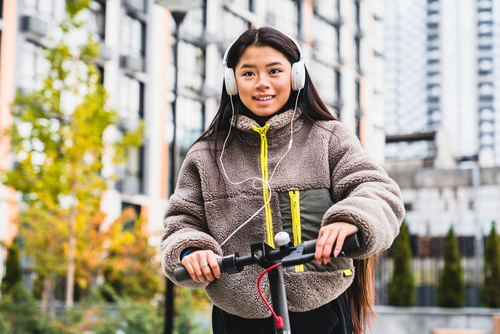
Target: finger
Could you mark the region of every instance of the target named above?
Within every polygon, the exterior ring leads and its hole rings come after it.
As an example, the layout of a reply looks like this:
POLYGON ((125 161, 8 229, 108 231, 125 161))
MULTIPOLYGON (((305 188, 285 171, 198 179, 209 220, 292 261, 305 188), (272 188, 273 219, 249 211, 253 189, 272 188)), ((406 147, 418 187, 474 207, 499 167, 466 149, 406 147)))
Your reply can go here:
POLYGON ((333 229, 330 234, 326 242, 325 243, 323 250, 323 259, 324 264, 325 264, 331 260, 331 256, 333 247, 334 244, 337 239, 338 233, 339 233, 337 229, 333 229))
POLYGON ((336 258, 338 256, 342 249, 347 233, 345 230, 341 230, 339 234, 338 235, 336 242, 333 256, 336 258))
POLYGON ((197 281, 200 282, 205 282, 207 279, 205 275, 203 269, 205 269, 200 267, 206 263, 208 263, 206 261, 201 258, 198 257, 194 262, 193 265, 194 270, 197 277, 197 281))
POLYGON ((215 278, 212 272, 212 270, 209 263, 207 262, 203 264, 204 266, 202 269, 202 271, 206 279, 210 281, 210 282, 215 280, 215 278))
POLYGON ((186 269, 190 275, 193 280, 197 282, 198 282, 198 278, 197 277, 194 269, 192 265, 187 261, 183 261, 182 263, 183 265, 186 269))
POLYGON ((320 231, 317 241, 316 246, 315 255, 315 259, 318 264, 321 264, 323 260, 323 252, 324 246, 329 235, 329 230, 324 228, 323 227, 320 231))
POLYGON ((216 278, 220 278, 221 273, 220 268, 218 264, 217 259, 216 257, 210 257, 209 260, 209 264, 211 268, 213 274, 216 278))

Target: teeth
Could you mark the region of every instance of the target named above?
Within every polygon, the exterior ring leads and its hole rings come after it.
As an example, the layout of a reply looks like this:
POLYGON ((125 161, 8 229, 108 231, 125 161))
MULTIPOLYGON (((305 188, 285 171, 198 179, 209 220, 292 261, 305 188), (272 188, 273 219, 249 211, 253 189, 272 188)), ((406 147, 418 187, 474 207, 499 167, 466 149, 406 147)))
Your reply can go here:
POLYGON ((266 97, 255 97, 256 100, 265 101, 269 100, 273 98, 273 96, 268 96, 266 97))

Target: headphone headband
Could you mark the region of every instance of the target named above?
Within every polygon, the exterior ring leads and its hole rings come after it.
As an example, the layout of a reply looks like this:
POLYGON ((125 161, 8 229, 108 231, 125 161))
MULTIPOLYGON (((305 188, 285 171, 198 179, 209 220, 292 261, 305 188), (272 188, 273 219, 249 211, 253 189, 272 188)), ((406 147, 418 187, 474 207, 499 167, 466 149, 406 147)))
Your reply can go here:
MULTIPOLYGON (((227 60, 228 54, 231 48, 236 42, 246 31, 242 33, 239 36, 233 40, 226 49, 223 57, 222 64, 223 66, 227 67, 227 60)), ((296 40, 287 34, 281 31, 278 31, 287 37, 295 44, 298 49, 299 53, 299 61, 303 60, 304 58, 301 46, 300 45, 296 40)))
MULTIPOLYGON (((286 33, 279 31, 280 32, 291 40, 296 46, 299 52, 299 61, 292 64, 292 70, 291 79, 292 89, 297 91, 303 88, 305 84, 305 71, 304 58, 302 50, 298 42, 286 33)), ((230 96, 238 93, 235 76, 234 69, 227 67, 227 60, 228 54, 230 50, 235 43, 241 36, 244 32, 235 39, 230 43, 225 52, 223 57, 222 64, 224 67, 224 76, 226 91, 230 96)))

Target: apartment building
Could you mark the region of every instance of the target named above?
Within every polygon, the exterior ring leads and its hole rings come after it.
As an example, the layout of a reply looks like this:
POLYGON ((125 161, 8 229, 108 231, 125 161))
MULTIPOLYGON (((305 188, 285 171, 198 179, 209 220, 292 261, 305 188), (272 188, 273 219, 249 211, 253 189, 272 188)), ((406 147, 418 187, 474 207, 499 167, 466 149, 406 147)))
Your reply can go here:
MULTIPOLYGON (((98 66, 112 106, 122 116, 118 128, 124 132, 134 128, 140 119, 145 121, 144 146, 129 152, 127 164, 117 166, 106 163, 102 171, 105 176, 118 175, 117 179, 108 179, 110 188, 105 194, 101 205, 109 223, 119 216, 124 207, 131 206, 147 220, 152 243, 158 243, 159 233, 162 229, 162 219, 168 200, 170 180, 169 163, 174 156, 178 166, 189 148, 210 122, 217 110, 222 86, 222 56, 229 43, 248 27, 269 25, 278 28, 298 40, 304 51, 306 65, 321 96, 331 112, 357 134, 366 150, 381 164, 384 160, 384 71, 383 2, 379 0, 207 0, 199 7, 188 12, 180 27, 177 27, 169 12, 151 0, 93 0, 88 13, 88 31, 98 38, 101 45, 101 56, 94 61, 98 66)), ((14 0, 4 2, 1 52, 0 125, 5 127, 12 122, 9 109, 16 89, 36 89, 39 76, 45 70, 41 47, 49 42, 57 23, 64 19, 64 0, 14 0)), ((12 222, 16 214, 16 194, 0 184, 0 239, 10 241, 15 233, 12 222)), ((1 143, 1 167, 6 170, 11 165, 7 141, 1 143)))

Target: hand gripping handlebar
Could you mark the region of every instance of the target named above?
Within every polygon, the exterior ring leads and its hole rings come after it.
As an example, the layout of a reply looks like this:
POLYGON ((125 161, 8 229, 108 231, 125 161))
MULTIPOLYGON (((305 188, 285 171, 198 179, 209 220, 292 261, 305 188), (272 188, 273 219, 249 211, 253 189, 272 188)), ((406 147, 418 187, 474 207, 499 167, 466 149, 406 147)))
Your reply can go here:
MULTIPOLYGON (((251 255, 245 256, 241 256, 237 253, 227 255, 217 260, 221 273, 233 274, 242 271, 244 266, 255 264, 262 264, 266 262, 281 262, 283 267, 293 266, 309 262, 314 260, 317 238, 294 246, 292 241, 276 249, 274 249, 264 243, 255 244, 251 246, 251 255)), ((340 256, 344 256, 344 251, 352 250, 360 247, 360 238, 358 233, 347 236, 344 242, 340 256)), ((189 273, 184 266, 180 266, 174 269, 174 276, 177 281, 184 281, 192 279, 189 273)), ((335 249, 335 244, 332 248, 335 249)))

